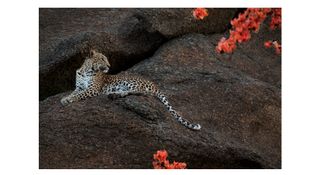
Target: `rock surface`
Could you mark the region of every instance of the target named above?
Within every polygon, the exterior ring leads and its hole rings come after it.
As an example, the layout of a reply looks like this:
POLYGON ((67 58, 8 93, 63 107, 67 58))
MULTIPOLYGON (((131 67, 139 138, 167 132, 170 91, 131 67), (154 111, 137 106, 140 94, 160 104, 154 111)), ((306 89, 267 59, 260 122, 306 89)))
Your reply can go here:
POLYGON ((164 44, 149 58, 137 64, 123 73, 136 74, 156 82, 168 98, 174 108, 182 114, 185 118, 202 125, 202 130, 197 132, 189 130, 177 123, 156 98, 142 95, 132 95, 122 98, 111 99, 103 95, 89 99, 63 107, 59 104, 60 99, 69 92, 55 95, 40 102, 40 168, 152 168, 152 156, 157 150, 166 149, 169 154, 169 159, 187 163, 187 168, 281 168, 281 65, 280 56, 275 55, 274 50, 263 48, 263 42, 270 36, 280 37, 279 30, 273 33, 263 29, 259 36, 253 36, 252 40, 238 49, 230 58, 223 55, 216 54, 213 49, 223 34, 211 35, 191 34, 170 40, 164 44))
POLYGON ((232 19, 236 13, 238 9, 209 9, 209 16, 202 21, 195 20, 192 16, 192 9, 40 9, 40 62, 40 99, 42 100, 49 96, 69 90, 71 90, 74 83, 74 73, 76 68, 80 66, 90 48, 95 48, 107 55, 110 59, 110 61, 113 66, 110 72, 115 73, 125 70, 140 61, 148 57, 162 44, 169 39, 190 33, 205 33, 203 34, 224 32, 228 27, 230 19, 232 19))

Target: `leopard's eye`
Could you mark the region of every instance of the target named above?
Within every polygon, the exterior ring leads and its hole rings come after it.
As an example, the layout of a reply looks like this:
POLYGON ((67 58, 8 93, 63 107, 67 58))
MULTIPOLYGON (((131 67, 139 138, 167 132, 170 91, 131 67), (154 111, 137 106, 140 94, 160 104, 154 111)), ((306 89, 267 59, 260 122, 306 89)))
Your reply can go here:
POLYGON ((90 72, 97 72, 99 70, 97 70, 93 67, 91 67, 90 70, 90 72))

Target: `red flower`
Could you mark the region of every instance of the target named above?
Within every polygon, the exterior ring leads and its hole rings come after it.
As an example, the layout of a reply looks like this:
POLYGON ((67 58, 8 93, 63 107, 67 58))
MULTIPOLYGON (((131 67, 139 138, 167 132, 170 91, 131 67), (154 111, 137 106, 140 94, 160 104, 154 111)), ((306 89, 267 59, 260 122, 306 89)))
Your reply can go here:
POLYGON ((159 160, 159 161, 163 162, 167 159, 167 155, 168 155, 166 150, 161 150, 157 151, 157 153, 153 155, 155 160, 159 160))
POLYGON ((274 40, 273 45, 277 54, 280 54, 281 52, 281 46, 276 40, 275 42, 274 40))
POLYGON ((208 13, 207 9, 203 8, 197 8, 193 10, 193 14, 194 18, 198 20, 203 20, 207 15, 208 17, 208 13))
POLYGON ((168 155, 166 150, 160 150, 155 154, 153 155, 153 159, 154 159, 152 163, 155 170, 156 169, 185 169, 187 165, 185 164, 187 163, 179 162, 175 162, 174 160, 173 164, 169 164, 171 163, 167 160, 166 160, 168 155))
POLYGON ((276 53, 279 54, 281 53, 281 44, 280 44, 276 41, 266 41, 264 44, 266 48, 270 48, 272 45, 274 48, 276 53))
POLYGON ((270 41, 266 41, 264 44, 264 45, 266 48, 270 48, 272 45, 272 41, 268 40, 270 41))
POLYGON ((185 169, 186 167, 186 163, 175 162, 174 160, 173 164, 171 164, 167 165, 166 169, 185 169))
POLYGON ((234 39, 235 38, 231 37, 227 40, 223 37, 218 44, 217 48, 216 46, 216 51, 220 53, 221 52, 231 53, 236 47, 234 40, 234 39))

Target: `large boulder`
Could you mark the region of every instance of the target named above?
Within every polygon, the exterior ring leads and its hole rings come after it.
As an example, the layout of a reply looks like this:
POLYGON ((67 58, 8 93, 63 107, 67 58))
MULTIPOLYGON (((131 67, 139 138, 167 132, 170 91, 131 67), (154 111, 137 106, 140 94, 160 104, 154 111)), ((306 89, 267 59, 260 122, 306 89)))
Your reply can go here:
POLYGON ((94 48, 107 55, 110 59, 112 66, 111 73, 117 73, 130 67, 142 60, 151 56, 158 47, 168 39, 190 33, 212 33, 223 32, 227 29, 230 20, 236 13, 238 9, 209 9, 210 15, 202 21, 195 20, 192 16, 192 9, 40 9, 40 99, 42 100, 49 96, 71 89, 74 82, 74 73, 77 67, 79 67, 87 54, 89 49, 94 48))
POLYGON ((135 74, 156 82, 161 90, 166 94, 173 107, 182 114, 185 118, 202 125, 202 130, 194 131, 185 128, 173 119, 163 105, 154 97, 142 95, 132 95, 122 98, 111 99, 104 95, 92 98, 63 107, 58 101, 69 92, 55 95, 40 102, 40 168, 152 168, 152 155, 158 150, 166 149, 169 153, 169 159, 188 163, 186 168, 281 168, 281 90, 278 82, 281 76, 280 71, 272 72, 281 68, 280 58, 271 50, 258 46, 255 40, 247 46, 239 48, 229 61, 214 52, 214 47, 222 35, 214 35, 190 34, 170 41, 161 46, 152 57, 141 62, 121 74, 135 74), (260 70, 264 70, 266 66, 254 67, 260 63, 265 64, 271 62, 269 72, 260 74, 260 70), (242 64, 242 68, 232 63, 234 60, 242 64))
POLYGON ((203 20, 199 21, 194 19, 192 15, 192 9, 40 9, 40 99, 42 100, 49 96, 68 90, 71 90, 75 80, 74 75, 75 69, 80 66, 90 48, 94 48, 107 55, 110 59, 112 66, 111 73, 116 73, 120 71, 125 70, 140 61, 152 55, 159 46, 169 39, 190 33, 216 33, 223 32, 227 29, 230 20, 236 15, 237 9, 209 9, 209 16, 203 20))

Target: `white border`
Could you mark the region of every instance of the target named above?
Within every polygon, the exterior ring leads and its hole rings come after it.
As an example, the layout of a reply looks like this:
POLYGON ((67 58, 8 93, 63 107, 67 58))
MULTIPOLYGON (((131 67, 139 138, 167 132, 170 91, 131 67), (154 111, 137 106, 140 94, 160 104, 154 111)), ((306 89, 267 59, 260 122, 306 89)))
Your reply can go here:
POLYGON ((283 0, 269 0, 265 1, 261 0, 89 0, 39 0, 39 6, 42 7, 110 7, 117 8, 121 7, 124 8, 128 7, 133 8, 151 8, 158 7, 165 8, 176 8, 197 7, 201 7, 222 8, 226 7, 231 8, 231 7, 236 8, 243 7, 247 8, 248 7, 281 7, 284 2, 283 0))
POLYGON ((87 174, 140 174, 144 173, 161 174, 193 174, 197 173, 206 174, 269 174, 320 174, 318 167, 320 154, 319 133, 320 82, 319 77, 320 61, 318 50, 320 38, 317 33, 318 17, 318 6, 315 1, 302 1, 284 0, 223 0, 219 1, 213 0, 140 0, 66 0, 14 0, 0 3, 1 36, 1 63, 0 74, 1 78, 0 91, 1 95, 0 134, 1 142, 0 156, 1 174, 74 174, 78 175, 87 174), (198 170, 176 171, 132 170, 38 170, 38 162, 38 114, 38 35, 38 7, 282 7, 283 14, 282 43, 283 48, 282 61, 283 80, 282 85, 282 126, 282 152, 282 170, 198 170))

